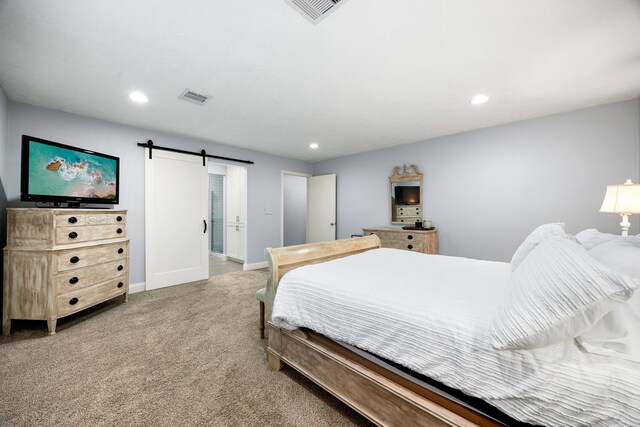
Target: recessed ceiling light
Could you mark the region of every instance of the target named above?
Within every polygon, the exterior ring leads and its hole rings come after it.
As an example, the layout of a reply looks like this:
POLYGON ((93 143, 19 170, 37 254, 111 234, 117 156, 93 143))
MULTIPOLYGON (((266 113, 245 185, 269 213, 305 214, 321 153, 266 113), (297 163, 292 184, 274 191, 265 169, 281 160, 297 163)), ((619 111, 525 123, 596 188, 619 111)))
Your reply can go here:
POLYGON ((316 143, 311 143, 310 145, 309 143, 309 148, 314 149, 318 149, 319 147, 320 146, 316 143))
POLYGON ((148 102, 148 99, 143 93, 139 92, 135 91, 137 92, 132 92, 129 94, 129 98, 134 101, 140 103, 144 103, 148 102))
POLYGON ((484 94, 478 94, 471 99, 470 103, 476 105, 482 104, 486 102, 490 99, 489 96, 488 96, 484 94))

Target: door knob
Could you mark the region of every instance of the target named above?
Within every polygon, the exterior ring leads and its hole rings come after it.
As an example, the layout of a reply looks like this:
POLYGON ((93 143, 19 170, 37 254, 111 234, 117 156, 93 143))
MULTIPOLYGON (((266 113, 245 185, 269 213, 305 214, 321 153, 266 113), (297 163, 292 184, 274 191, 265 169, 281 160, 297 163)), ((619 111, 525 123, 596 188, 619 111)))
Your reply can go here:
POLYGON ((330 225, 330 226, 334 227, 333 226, 337 224, 335 222, 331 222, 330 225))

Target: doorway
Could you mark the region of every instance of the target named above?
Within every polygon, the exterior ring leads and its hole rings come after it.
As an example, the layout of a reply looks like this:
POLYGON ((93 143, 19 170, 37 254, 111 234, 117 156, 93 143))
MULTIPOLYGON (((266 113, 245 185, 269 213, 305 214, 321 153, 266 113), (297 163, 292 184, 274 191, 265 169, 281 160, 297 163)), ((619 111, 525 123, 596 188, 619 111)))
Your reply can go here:
POLYGON ((283 174, 283 211, 282 246, 291 246, 307 243, 306 235, 307 231, 306 225, 307 219, 307 176, 283 174))
POLYGON ((287 246, 335 240, 337 227, 336 220, 336 174, 313 176, 309 174, 285 171, 281 171, 281 246, 287 246))
POLYGON ((210 227, 208 244, 210 257, 209 262, 209 275, 213 276, 243 270, 246 258, 245 254, 246 242, 246 181, 247 170, 243 167, 209 162, 208 170, 209 174, 209 197, 208 201, 209 209, 210 227))
POLYGON ((211 173, 210 167, 209 176, 209 215, 211 227, 209 242, 209 250, 211 254, 224 255, 224 200, 225 194, 224 190, 225 184, 225 174, 211 173))

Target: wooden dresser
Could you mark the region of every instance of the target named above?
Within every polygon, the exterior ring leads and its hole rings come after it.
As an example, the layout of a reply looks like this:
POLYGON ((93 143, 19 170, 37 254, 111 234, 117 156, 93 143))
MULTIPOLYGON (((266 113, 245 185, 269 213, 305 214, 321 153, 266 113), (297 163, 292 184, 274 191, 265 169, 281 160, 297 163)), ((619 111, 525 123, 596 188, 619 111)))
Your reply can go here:
POLYGON ((363 236, 374 234, 377 235, 380 240, 383 247, 401 249, 429 254, 438 254, 437 230, 404 230, 398 227, 375 227, 373 228, 363 228, 363 236))
POLYGON ((26 209, 8 208, 7 213, 7 245, 4 251, 4 276, 2 333, 9 334, 12 319, 47 320, 49 334, 55 333, 57 319, 74 313, 122 294, 126 303, 129 286, 129 241, 126 237, 126 210, 94 209, 26 209))

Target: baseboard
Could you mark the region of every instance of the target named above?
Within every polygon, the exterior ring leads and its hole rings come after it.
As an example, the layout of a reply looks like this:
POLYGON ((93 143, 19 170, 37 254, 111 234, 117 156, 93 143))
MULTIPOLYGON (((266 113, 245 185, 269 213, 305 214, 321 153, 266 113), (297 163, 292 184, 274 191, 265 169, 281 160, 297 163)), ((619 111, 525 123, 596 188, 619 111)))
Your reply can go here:
POLYGON ((269 267, 268 266, 268 261, 265 261, 261 262, 248 264, 246 263, 242 266, 245 271, 251 270, 255 270, 265 268, 269 267))
POLYGON ((133 283, 129 285, 129 293, 131 294, 136 293, 143 292, 147 289, 146 288, 145 282, 140 282, 136 283, 133 283))

